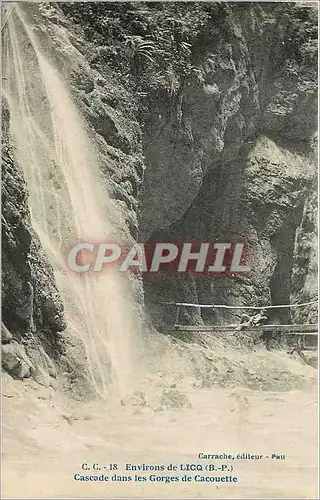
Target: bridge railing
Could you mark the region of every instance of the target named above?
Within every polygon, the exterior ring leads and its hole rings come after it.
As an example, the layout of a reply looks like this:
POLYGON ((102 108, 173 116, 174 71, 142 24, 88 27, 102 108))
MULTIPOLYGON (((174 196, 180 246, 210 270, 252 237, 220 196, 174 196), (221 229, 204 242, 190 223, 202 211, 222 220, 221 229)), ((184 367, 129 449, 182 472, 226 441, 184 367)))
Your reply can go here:
MULTIPOLYGON (((310 305, 317 304, 317 300, 296 304, 275 305, 267 306, 233 306, 218 304, 209 305, 205 304, 184 303, 180 302, 161 302, 161 304, 174 306, 177 308, 176 313, 175 322, 173 326, 165 329, 169 332, 167 333, 178 331, 176 330, 194 332, 223 333, 235 333, 240 324, 218 325, 184 325, 179 323, 181 307, 203 308, 218 309, 252 310, 260 311, 261 310, 303 307, 310 305)), ((280 334, 291 335, 297 335, 301 336, 305 339, 306 336, 317 336, 319 328, 318 324, 306 323, 304 324, 264 324, 255 326, 251 325, 246 326, 242 329, 246 332, 252 332, 263 331, 263 333, 272 332, 276 332, 280 334)))

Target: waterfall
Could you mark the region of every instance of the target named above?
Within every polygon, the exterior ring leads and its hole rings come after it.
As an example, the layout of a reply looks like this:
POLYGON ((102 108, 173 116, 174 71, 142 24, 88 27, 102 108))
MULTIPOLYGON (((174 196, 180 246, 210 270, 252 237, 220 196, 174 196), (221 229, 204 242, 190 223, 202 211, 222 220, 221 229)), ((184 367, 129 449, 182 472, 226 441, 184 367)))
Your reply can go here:
POLYGON ((97 393, 104 398, 108 395, 110 386, 116 387, 121 397, 132 390, 133 374, 137 372, 134 359, 135 338, 137 331, 137 323, 128 284, 116 271, 80 275, 66 270, 65 257, 72 244, 84 241, 106 241, 110 235, 116 236, 118 230, 111 222, 115 208, 102 181, 98 155, 94 148, 83 119, 71 97, 68 87, 55 65, 43 49, 22 8, 13 3, 14 8, 7 14, 3 47, 3 69, 4 79, 3 90, 9 105, 11 117, 10 130, 18 163, 23 169, 29 192, 29 203, 32 225, 37 234, 54 270, 56 281, 63 300, 69 331, 80 337, 85 345, 90 376, 97 393))

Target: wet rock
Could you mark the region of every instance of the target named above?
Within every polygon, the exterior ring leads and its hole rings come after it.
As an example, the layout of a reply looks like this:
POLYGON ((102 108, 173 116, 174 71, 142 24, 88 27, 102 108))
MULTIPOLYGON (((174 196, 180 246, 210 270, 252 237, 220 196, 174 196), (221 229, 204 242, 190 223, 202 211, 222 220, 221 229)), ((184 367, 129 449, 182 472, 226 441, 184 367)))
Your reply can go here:
POLYGON ((106 141, 110 145, 121 150, 125 153, 129 153, 134 151, 136 142, 135 134, 133 130, 128 129, 130 122, 126 121, 119 110, 117 110, 106 104, 101 100, 101 96, 97 93, 92 92, 88 101, 89 107, 87 111, 89 120, 95 128, 96 132, 102 136, 106 141))
POLYGON ((318 368, 318 357, 316 356, 306 356, 306 360, 307 364, 311 366, 316 369, 318 368))
POLYGON ((192 406, 188 399, 186 395, 177 390, 173 389, 165 389, 162 394, 160 402, 160 407, 158 410, 181 409, 184 408, 191 408, 192 406))
POLYGON ((30 377, 34 370, 33 364, 28 357, 26 353, 24 348, 19 344, 14 341, 9 344, 2 345, 2 366, 9 374, 15 378, 21 379, 30 377))
POLYGON ((9 343, 13 338, 11 334, 4 324, 2 322, 1 331, 1 342, 4 344, 9 343))
POLYGON ((32 376, 41 386, 48 387, 54 385, 54 380, 57 376, 57 369, 53 361, 50 357, 45 351, 41 344, 35 341, 32 346, 26 346, 25 350, 29 358, 32 360, 33 364, 32 376))
POLYGON ((124 397, 121 401, 121 405, 124 406, 145 407, 147 406, 147 403, 146 398, 144 392, 140 391, 135 391, 132 395, 128 395, 124 397))
POLYGON ((62 330, 66 327, 63 309, 63 305, 56 286, 53 271, 41 247, 38 236, 34 232, 31 226, 30 212, 28 206, 28 192, 21 168, 15 160, 8 136, 4 135, 4 142, 7 146, 6 150, 2 152, 2 184, 3 222, 2 229, 2 262, 3 266, 2 287, 2 318, 8 329, 22 336, 29 331, 34 330, 37 336, 39 331, 43 330, 54 333, 62 330))

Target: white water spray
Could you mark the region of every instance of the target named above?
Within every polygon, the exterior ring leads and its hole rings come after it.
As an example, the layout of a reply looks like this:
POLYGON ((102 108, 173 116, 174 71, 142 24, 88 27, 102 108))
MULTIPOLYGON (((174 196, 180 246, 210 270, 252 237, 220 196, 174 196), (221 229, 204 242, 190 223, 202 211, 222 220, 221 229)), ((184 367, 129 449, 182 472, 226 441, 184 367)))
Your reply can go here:
POLYGON ((17 159, 24 171, 30 195, 29 202, 33 226, 54 269, 57 284, 62 296, 69 328, 81 338, 86 348, 91 379, 98 393, 105 398, 111 378, 121 397, 132 391, 137 367, 133 366, 134 338, 137 328, 128 286, 120 273, 114 272, 79 275, 75 273, 65 272, 65 257, 71 245, 83 241, 104 241, 111 235, 116 236, 116 231, 110 222, 114 208, 102 183, 98 156, 94 150, 83 120, 75 105, 61 76, 40 46, 32 28, 26 20, 23 12, 16 6, 6 18, 6 35, 3 47, 4 92, 10 107, 10 129, 15 145, 17 159))

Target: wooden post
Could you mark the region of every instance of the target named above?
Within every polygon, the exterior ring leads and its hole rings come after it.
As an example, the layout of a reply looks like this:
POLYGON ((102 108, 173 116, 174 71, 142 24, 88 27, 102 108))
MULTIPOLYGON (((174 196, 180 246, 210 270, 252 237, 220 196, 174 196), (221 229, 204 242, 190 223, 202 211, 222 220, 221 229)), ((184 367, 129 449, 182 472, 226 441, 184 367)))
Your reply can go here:
POLYGON ((177 309, 176 316, 175 320, 174 327, 177 329, 179 325, 178 321, 179 321, 180 305, 177 305, 177 309))
MULTIPOLYGON (((212 314, 213 318, 214 321, 215 314, 214 316, 215 308, 213 305, 212 307, 213 316, 212 314)), ((212 325, 212 329, 211 332, 213 335, 214 331, 214 325, 212 325)))

